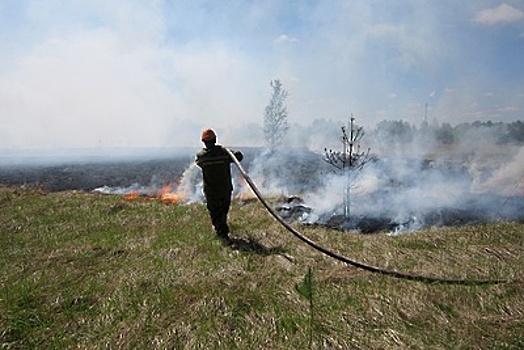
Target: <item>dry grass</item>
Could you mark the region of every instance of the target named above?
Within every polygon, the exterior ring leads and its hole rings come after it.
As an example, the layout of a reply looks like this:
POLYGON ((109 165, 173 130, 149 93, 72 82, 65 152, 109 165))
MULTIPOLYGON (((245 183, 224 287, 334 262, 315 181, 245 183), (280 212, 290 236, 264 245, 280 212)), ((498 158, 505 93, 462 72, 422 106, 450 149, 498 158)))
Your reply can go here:
POLYGON ((443 230, 431 230, 394 237, 383 235, 357 235, 311 227, 299 227, 307 236, 344 255, 377 266, 433 276, 458 278, 509 279, 508 283, 478 286, 431 284, 401 280, 366 272, 338 262, 307 247, 277 224, 256 201, 233 208, 230 216, 236 247, 223 247, 214 237, 203 205, 167 206, 157 202, 128 202, 119 197, 77 192, 50 193, 0 187, 1 296, 0 307, 0 343, 2 348, 163 349, 223 348, 228 349, 301 349, 309 347, 310 315, 313 311, 313 348, 368 349, 402 348, 425 349, 515 349, 524 347, 524 301, 522 297, 524 269, 524 225, 504 222, 443 230), (314 309, 310 310, 308 301, 296 292, 295 285, 303 280, 309 267, 314 275, 314 309))

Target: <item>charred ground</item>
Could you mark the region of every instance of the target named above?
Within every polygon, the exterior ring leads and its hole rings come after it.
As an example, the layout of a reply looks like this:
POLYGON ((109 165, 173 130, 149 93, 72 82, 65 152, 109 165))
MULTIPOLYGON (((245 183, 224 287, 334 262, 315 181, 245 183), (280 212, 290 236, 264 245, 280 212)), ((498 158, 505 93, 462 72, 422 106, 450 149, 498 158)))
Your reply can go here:
POLYGON ((70 163, 50 165, 13 165, 0 168, 0 184, 14 186, 41 187, 52 192, 68 190, 84 190, 89 191, 102 186, 128 186, 135 183, 147 186, 153 179, 168 180, 174 180, 180 177, 189 163, 189 159, 182 157, 176 157, 169 159, 124 160, 80 163, 70 163))
MULTIPOLYGON (((400 162, 379 159, 373 162, 374 172, 363 176, 374 177, 378 185, 371 191, 366 190, 365 185, 355 187, 351 211, 352 215, 348 218, 341 215, 341 194, 344 190, 336 185, 337 176, 319 154, 303 150, 292 150, 278 154, 269 154, 258 148, 239 148, 246 155, 242 164, 267 196, 283 199, 274 204, 286 220, 344 230, 355 230, 363 233, 390 232, 418 229, 431 226, 459 226, 490 221, 509 220, 524 221, 524 197, 519 193, 504 195, 489 193, 470 193, 465 190, 471 183, 471 175, 461 162, 442 161, 438 162, 421 159, 404 159, 400 162), (432 183, 436 183, 430 190, 431 194, 423 193, 422 188, 432 183), (448 203, 451 194, 457 198, 448 203), (330 208, 320 208, 328 202, 330 208), (441 187, 450 193, 441 193, 441 187)), ((191 149, 171 155, 83 161, 72 159, 60 162, 34 164, 26 163, 0 165, 0 185, 44 189, 51 192, 71 190, 91 191, 103 187, 117 188, 158 186, 179 181, 193 161, 195 150, 191 149)), ((235 188, 242 187, 241 182, 237 182, 235 188)), ((239 173, 234 171, 238 181, 239 173)))

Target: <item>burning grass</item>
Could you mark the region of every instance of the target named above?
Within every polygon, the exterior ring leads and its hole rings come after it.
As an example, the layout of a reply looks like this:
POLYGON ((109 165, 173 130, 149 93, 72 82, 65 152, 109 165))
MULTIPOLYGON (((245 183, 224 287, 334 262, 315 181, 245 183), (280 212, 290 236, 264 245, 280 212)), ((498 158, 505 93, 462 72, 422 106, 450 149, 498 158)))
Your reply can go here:
POLYGON ((181 349, 204 348, 308 348, 311 330, 314 348, 522 348, 524 344, 524 300, 522 296, 524 269, 523 223, 500 222, 456 228, 432 229, 394 237, 383 235, 356 235, 319 227, 298 227, 310 238, 349 257, 377 266, 428 275, 458 278, 509 279, 508 283, 478 286, 428 284, 395 279, 362 271, 337 262, 305 246, 270 218, 259 203, 253 202, 233 206, 230 219, 237 246, 224 248, 213 236, 205 208, 202 204, 164 206, 160 201, 127 201, 120 196, 80 192, 48 192, 0 187, 0 243, 3 248, 1 255, 0 346, 7 348, 120 348, 181 349), (313 271, 313 310, 295 288, 309 268, 313 271))
POLYGON ((132 191, 129 193, 123 195, 123 199, 130 201, 138 200, 145 201, 156 200, 161 202, 167 205, 176 205, 185 198, 175 191, 176 186, 167 185, 158 190, 150 190, 145 193, 141 193, 137 191, 132 191))

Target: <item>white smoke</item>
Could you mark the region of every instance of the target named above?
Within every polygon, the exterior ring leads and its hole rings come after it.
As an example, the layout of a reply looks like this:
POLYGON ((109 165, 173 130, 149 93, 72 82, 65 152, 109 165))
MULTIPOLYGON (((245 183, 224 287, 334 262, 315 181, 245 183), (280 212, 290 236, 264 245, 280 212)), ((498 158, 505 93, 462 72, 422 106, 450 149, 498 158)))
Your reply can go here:
POLYGON ((200 168, 195 163, 191 163, 187 169, 185 170, 183 174, 176 192, 180 197, 184 203, 204 202, 203 190, 202 177, 202 172, 200 168))
POLYGON ((324 154, 318 154, 307 160, 303 157, 300 162, 315 164, 315 171, 299 171, 283 153, 273 155, 274 159, 259 158, 251 170, 260 177, 263 190, 269 195, 279 191, 283 194, 298 194, 312 210, 303 222, 312 223, 324 223, 341 216, 348 201, 351 224, 346 226, 358 228, 359 222, 372 223, 395 232, 417 229, 427 226, 456 225, 501 219, 521 220, 524 207, 523 186, 524 164, 524 149, 497 143, 497 135, 493 130, 473 129, 466 131, 453 145, 441 144, 434 139, 417 135, 411 144, 394 143, 380 144, 380 138, 375 139, 376 159, 372 160, 362 170, 354 170, 351 175, 330 168, 322 159, 324 154), (510 202, 507 197, 515 197, 510 202), (297 187, 297 182, 303 186, 297 187))
MULTIPOLYGON (((428 226, 457 225, 488 220, 522 218, 523 206, 524 147, 497 146, 493 138, 485 137, 481 139, 476 135, 468 140, 465 136, 451 147, 444 147, 433 141, 420 142, 419 146, 376 147, 389 152, 374 155, 362 169, 355 170, 350 174, 336 170, 324 160, 324 154, 301 149, 283 149, 272 152, 261 149, 240 149, 244 154, 243 166, 264 196, 270 200, 284 196, 302 198, 311 211, 299 218, 305 223, 324 223, 332 217, 344 213, 345 204, 349 201, 350 229, 360 229, 359 225, 377 225, 393 233, 403 232, 428 226), (417 151, 411 151, 409 147, 418 147, 417 151), (518 197, 508 202, 507 197, 518 197)), ((184 172, 175 190, 183 203, 203 202, 201 169, 193 163, 184 172)), ((234 197, 243 199, 254 196, 238 171, 233 168, 234 197)), ((118 192, 146 190, 138 185, 133 185, 118 192)))
POLYGON ((493 174, 483 185, 479 190, 486 192, 498 193, 507 196, 520 196, 524 195, 524 147, 522 147, 511 161, 497 169, 493 174))
POLYGON ((93 190, 93 192, 97 193, 106 194, 121 195, 125 195, 133 193, 140 195, 146 195, 151 193, 151 187, 141 185, 137 183, 128 186, 116 187, 104 185, 93 190))

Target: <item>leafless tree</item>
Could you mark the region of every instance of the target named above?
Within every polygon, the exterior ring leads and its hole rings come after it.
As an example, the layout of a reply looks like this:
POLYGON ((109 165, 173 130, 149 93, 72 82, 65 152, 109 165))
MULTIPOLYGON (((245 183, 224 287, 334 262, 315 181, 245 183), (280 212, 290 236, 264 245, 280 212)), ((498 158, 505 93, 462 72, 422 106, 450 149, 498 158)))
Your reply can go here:
POLYGON ((350 214, 350 197, 352 184, 355 180, 358 173, 370 159, 369 155, 370 149, 365 152, 360 152, 360 142, 364 135, 363 128, 355 126, 355 118, 351 114, 349 125, 341 127, 342 135, 341 139, 342 145, 342 151, 335 151, 331 149, 325 149, 325 153, 324 160, 337 169, 343 172, 346 178, 344 202, 344 215, 347 220, 349 220, 350 214))

